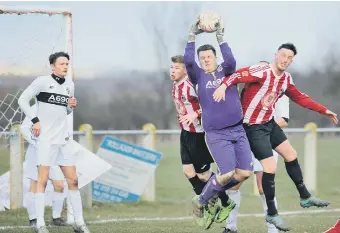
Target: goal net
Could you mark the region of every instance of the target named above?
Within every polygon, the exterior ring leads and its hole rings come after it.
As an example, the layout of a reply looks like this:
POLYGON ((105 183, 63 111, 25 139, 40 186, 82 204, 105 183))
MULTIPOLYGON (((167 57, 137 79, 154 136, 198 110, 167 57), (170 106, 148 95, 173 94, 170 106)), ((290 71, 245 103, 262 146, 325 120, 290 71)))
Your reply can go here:
MULTIPOLYGON (((52 73, 48 59, 50 54, 61 51, 68 52, 71 58, 70 63, 71 64, 67 78, 73 78, 73 72, 72 66, 73 54, 72 29, 72 15, 68 10, 47 8, 35 7, 0 6, 0 29, 1 33, 0 54, 0 165, 0 185, 0 209, 7 208, 20 208, 22 204, 25 205, 25 201, 20 204, 20 199, 23 200, 23 188, 27 185, 22 185, 22 171, 23 173, 22 165, 25 145, 12 144, 15 138, 15 127, 22 122, 24 116, 17 103, 19 97, 22 92, 36 77, 52 73), (9 189, 17 195, 9 197, 9 189), (19 172, 17 178, 12 175, 13 171, 19 172)), ((69 120, 73 131, 72 113, 69 120)), ((19 142, 24 143, 21 137, 19 142)))

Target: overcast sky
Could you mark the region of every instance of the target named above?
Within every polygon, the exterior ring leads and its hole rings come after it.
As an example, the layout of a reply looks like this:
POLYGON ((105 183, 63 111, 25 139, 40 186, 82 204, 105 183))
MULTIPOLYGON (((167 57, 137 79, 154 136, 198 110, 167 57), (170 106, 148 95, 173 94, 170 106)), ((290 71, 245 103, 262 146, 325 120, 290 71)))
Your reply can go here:
MULTIPOLYGON (((167 56, 183 53, 184 49, 181 39, 186 38, 190 24, 194 19, 194 15, 207 10, 214 10, 222 16, 225 22, 225 38, 229 43, 237 60, 238 66, 249 65, 260 60, 271 60, 278 46, 285 42, 292 42, 298 47, 298 54, 292 66, 297 69, 307 69, 311 65, 316 65, 322 67, 322 61, 327 51, 332 50, 338 50, 340 46, 340 2, 96 2, 0 2, 0 5, 41 6, 47 7, 68 8, 73 12, 74 54, 75 71, 78 76, 89 76, 119 69, 130 70, 134 69, 151 70, 157 70, 160 64, 155 45, 157 41, 153 28, 157 28, 161 31, 162 37, 168 46, 166 51, 161 51, 161 59, 166 62, 162 66, 166 66, 167 56)), ((64 25, 61 17, 42 17, 6 16, 0 15, 0 69, 23 67, 27 69, 38 70, 42 67, 47 67, 47 58, 51 51, 63 49, 64 25)), ((197 44, 210 43, 217 46, 215 34, 206 34, 198 37, 197 44)))

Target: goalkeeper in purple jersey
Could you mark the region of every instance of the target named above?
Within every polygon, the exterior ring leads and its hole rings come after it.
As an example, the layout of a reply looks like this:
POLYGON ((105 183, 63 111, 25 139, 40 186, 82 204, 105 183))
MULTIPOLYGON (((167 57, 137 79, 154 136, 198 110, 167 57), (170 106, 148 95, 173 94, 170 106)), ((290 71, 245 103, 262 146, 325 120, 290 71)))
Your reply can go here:
POLYGON ((193 197, 194 215, 197 225, 207 227, 209 218, 215 214, 215 222, 223 222, 229 215, 231 210, 235 207, 235 203, 230 200, 222 204, 221 210, 216 212, 216 208, 210 207, 207 202, 219 193, 237 185, 252 175, 253 167, 253 161, 250 146, 243 127, 243 114, 239 94, 236 85, 226 90, 226 101, 218 103, 213 99, 213 92, 218 88, 225 77, 235 71, 236 63, 235 59, 228 44, 223 40, 224 30, 222 21, 220 20, 217 28, 216 35, 221 51, 224 60, 222 64, 217 65, 216 51, 214 47, 210 45, 204 45, 198 48, 197 52, 201 68, 195 63, 195 36, 203 32, 198 27, 198 21, 190 28, 189 39, 185 50, 184 61, 190 78, 193 84, 197 86, 197 92, 202 111, 202 123, 206 136, 206 142, 211 154, 215 161, 218 168, 218 174, 211 177, 201 194, 193 197))

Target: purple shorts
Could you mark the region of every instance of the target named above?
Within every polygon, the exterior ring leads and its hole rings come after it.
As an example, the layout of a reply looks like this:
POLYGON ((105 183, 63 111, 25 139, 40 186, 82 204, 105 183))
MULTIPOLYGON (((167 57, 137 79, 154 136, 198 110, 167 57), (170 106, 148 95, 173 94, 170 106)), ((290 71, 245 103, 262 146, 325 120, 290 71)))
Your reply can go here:
POLYGON ((244 129, 242 124, 236 126, 230 127, 220 130, 206 132, 206 143, 215 162, 218 168, 220 174, 225 174, 236 169, 237 168, 243 170, 253 171, 253 160, 251 151, 249 143, 244 129))

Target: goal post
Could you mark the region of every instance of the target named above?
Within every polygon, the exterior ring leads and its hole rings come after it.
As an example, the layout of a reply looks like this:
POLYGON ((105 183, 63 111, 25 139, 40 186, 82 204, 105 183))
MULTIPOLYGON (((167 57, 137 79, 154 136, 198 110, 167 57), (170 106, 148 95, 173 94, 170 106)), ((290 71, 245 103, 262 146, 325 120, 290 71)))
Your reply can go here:
POLYGON ((307 131, 304 140, 304 168, 303 166, 304 174, 304 179, 305 183, 309 190, 315 194, 317 193, 317 125, 312 122, 305 124, 304 129, 307 131))
POLYGON ((23 138, 20 132, 20 124, 16 124, 11 126, 10 133, 10 137, 9 135, 10 141, 10 182, 10 209, 18 209, 23 207, 23 171, 22 166, 19 166, 23 163, 24 153, 24 147, 23 138))
MULTIPOLYGON (((16 35, 14 30, 7 30, 3 32, 9 37, 7 47, 11 44, 15 47, 6 52, 20 50, 21 52, 18 56, 14 55, 10 52, 4 57, 0 55, 0 76, 12 74, 19 77, 22 75, 16 70, 21 70, 20 68, 25 71, 27 76, 27 70, 34 70, 34 72, 28 76, 46 75, 46 72, 51 72, 49 66, 47 65, 45 71, 42 67, 47 64, 48 56, 53 52, 63 51, 68 53, 70 57, 69 70, 66 78, 74 80, 74 67, 73 41, 72 18, 72 14, 70 10, 44 7, 36 7, 16 6, 0 5, 0 19, 8 24, 27 24, 25 25, 16 25, 21 26, 25 29, 29 27, 31 28, 26 30, 30 33, 22 33, 23 35, 16 35), (62 22, 55 29, 55 25, 47 25, 47 27, 50 31, 46 32, 37 25, 31 25, 39 21, 43 25, 48 23, 46 17, 41 16, 57 17, 61 17, 62 22), (29 42, 27 38, 23 38, 22 44, 14 39, 21 37, 33 37, 38 34, 34 41, 29 42), (28 17, 22 21, 6 17, 28 17), (26 51, 19 46, 28 46, 33 51, 26 51), (51 31, 60 29, 61 28, 60 32, 57 36, 51 31), (35 62, 37 60, 36 64, 30 64, 26 67, 23 63, 30 62, 35 62), (47 43, 51 40, 56 40, 55 44, 51 45, 47 43), (44 39, 39 39, 39 30, 44 31, 40 35, 44 39), (63 43, 56 51, 57 43, 63 43), (45 39, 46 34, 52 38, 45 39), (33 47, 38 46, 44 47, 44 49, 38 48, 33 47), (24 57, 24 61, 16 61, 24 57), (35 59, 34 55, 39 56, 39 59, 35 59), (33 69, 31 68, 36 65, 38 69, 33 69), (5 19, 1 19, 2 16, 6 15, 5 19), (28 30, 37 30, 36 33, 28 30), (32 16, 39 16, 38 19, 32 16), (50 46, 46 50, 46 46, 50 46), (30 18, 29 16, 33 17, 34 19, 30 18), (60 42, 59 39, 63 40, 60 42)), ((18 153, 22 155, 24 152, 24 147, 18 145, 21 143, 12 143, 10 153, 10 167, 11 177, 16 177, 16 175, 12 173, 14 170, 16 174, 23 174, 22 160, 17 160, 18 153)), ((18 193, 18 184, 12 184, 15 180, 11 181, 10 191, 11 208, 15 209, 22 206, 23 189, 21 189, 21 193, 18 193), (14 186, 16 190, 11 190, 14 186)), ((73 132, 73 112, 68 117, 70 132, 73 132)), ((3 54, 4 54, 3 49, 1 49, 3 54)), ((5 42, 1 45, 4 46, 5 42)), ((10 27, 14 25, 9 25, 10 27)))

